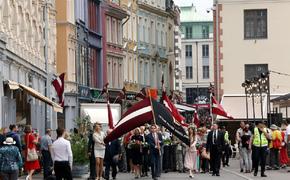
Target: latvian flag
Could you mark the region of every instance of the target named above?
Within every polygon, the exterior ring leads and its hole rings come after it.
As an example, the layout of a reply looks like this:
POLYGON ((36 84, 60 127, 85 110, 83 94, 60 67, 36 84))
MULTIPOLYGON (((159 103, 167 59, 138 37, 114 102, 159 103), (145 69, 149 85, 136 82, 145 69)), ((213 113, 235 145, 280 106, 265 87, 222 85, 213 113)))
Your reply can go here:
POLYGON ((59 99, 59 103, 63 108, 64 104, 64 79, 65 73, 62 73, 62 74, 52 81, 52 83, 57 93, 59 99))
POLYGON ((225 117, 229 119, 235 119, 230 115, 229 115, 217 101, 214 97, 213 95, 212 98, 212 113, 218 115, 225 117))
POLYGON ((181 115, 180 114, 176 107, 174 105, 170 100, 168 96, 167 97, 164 85, 164 76, 162 73, 162 81, 161 79, 162 87, 162 94, 161 101, 170 112, 176 121, 182 125, 186 127, 189 127, 187 126, 189 125, 184 122, 185 118, 181 115))
POLYGON ((147 123, 150 123, 156 121, 156 124, 164 126, 166 128, 178 138, 185 143, 189 145, 189 139, 183 127, 176 123, 175 124, 171 114, 164 106, 153 99, 152 98, 150 103, 150 97, 147 97, 130 108, 123 114, 121 120, 116 124, 115 128, 111 133, 107 135, 105 139, 105 143, 109 142, 120 137, 130 131, 147 123), (154 113, 155 117, 152 117, 154 113), (151 104, 152 101, 152 106, 151 104))

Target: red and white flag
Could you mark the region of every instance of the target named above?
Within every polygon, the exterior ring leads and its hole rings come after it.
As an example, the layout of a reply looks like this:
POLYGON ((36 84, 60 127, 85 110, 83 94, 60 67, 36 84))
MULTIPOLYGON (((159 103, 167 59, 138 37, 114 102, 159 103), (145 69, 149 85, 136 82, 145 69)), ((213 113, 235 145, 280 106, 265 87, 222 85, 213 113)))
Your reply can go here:
POLYGON ((65 73, 62 73, 62 74, 52 81, 52 83, 57 93, 59 99, 59 103, 63 108, 64 104, 64 79, 65 73))
POLYGON ((164 85, 164 76, 162 73, 162 81, 161 79, 162 87, 162 94, 161 101, 170 112, 176 121, 182 125, 187 127, 189 125, 184 122, 185 118, 181 115, 175 106, 170 100, 166 94, 165 88, 164 85))
POLYGON ((227 113, 224 109, 217 101, 214 97, 213 95, 212 97, 212 113, 218 115, 225 117, 229 119, 234 119, 232 116, 227 113))
POLYGON ((107 102, 108 116, 108 125, 110 129, 114 129, 114 125, 113 120, 111 109, 109 99, 107 102))
POLYGON ((108 89, 109 83, 106 83, 103 88, 102 93, 101 91, 101 95, 106 95, 107 101, 108 118, 108 125, 110 129, 114 129, 114 125, 113 120, 111 109, 109 99, 110 98, 109 95, 108 89))
POLYGON ((147 96, 147 92, 146 88, 142 88, 138 94, 136 94, 135 99, 139 101, 145 99, 147 96))

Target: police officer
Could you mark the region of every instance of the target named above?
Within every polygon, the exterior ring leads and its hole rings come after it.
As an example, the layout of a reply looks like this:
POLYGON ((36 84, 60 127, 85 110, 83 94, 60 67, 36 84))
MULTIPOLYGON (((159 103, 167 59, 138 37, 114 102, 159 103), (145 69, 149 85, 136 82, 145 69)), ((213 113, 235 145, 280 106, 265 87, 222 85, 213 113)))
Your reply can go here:
POLYGON ((221 129, 224 134, 224 143, 225 141, 224 151, 222 157, 223 167, 228 166, 229 166, 229 162, 230 152, 231 151, 230 146, 229 134, 228 131, 227 131, 225 126, 221 126, 223 127, 221 129))
POLYGON ((254 176, 257 176, 259 163, 261 166, 261 177, 268 177, 265 175, 265 171, 266 157, 267 153, 268 139, 270 139, 270 135, 267 132, 266 127, 264 123, 260 121, 258 121, 254 130, 252 137, 252 146, 253 158, 254 176))

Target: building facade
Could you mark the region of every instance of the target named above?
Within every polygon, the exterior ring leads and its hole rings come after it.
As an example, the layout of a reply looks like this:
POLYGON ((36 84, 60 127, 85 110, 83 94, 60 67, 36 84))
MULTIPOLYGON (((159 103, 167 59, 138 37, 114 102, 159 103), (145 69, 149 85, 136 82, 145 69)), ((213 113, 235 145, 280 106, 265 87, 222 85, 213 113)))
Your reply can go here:
POLYGON ((124 59, 125 57, 123 43, 123 27, 122 20, 128 16, 126 11, 121 8, 120 4, 120 0, 109 0, 103 2, 106 3, 105 21, 106 37, 104 41, 106 42, 106 55, 107 77, 107 81, 109 84, 109 88, 117 89, 121 90, 124 85, 124 59))
POLYGON ((139 84, 138 63, 138 59, 137 38, 138 38, 137 23, 138 18, 137 13, 138 8, 137 1, 127 0, 121 0, 121 7, 128 12, 128 19, 123 20, 123 44, 125 57, 124 60, 124 72, 123 76, 124 80, 124 85, 128 91, 139 92, 140 89, 139 84))
POLYGON ((167 29, 168 29, 167 18, 166 5, 165 0, 154 0, 152 1, 140 0, 136 2, 138 5, 138 9, 137 16, 138 14, 137 26, 138 36, 137 40, 138 44, 137 48, 138 52, 138 66, 139 83, 141 87, 149 87, 157 89, 161 89, 161 81, 162 73, 164 73, 164 78, 166 89, 168 89, 169 85, 169 63, 167 55, 167 36, 168 38, 167 29))
POLYGON ((214 67, 213 54, 213 25, 212 16, 208 15, 204 15, 200 13, 193 5, 188 7, 181 7, 181 27, 182 35, 181 46, 182 52, 180 66, 182 73, 182 90, 186 97, 186 101, 188 104, 199 103, 199 101, 209 101, 209 94, 208 90, 210 83, 214 83, 214 75, 213 71, 214 67))
POLYGON ((56 9, 57 13, 56 17, 57 33, 57 65, 57 74, 65 73, 65 88, 64 97, 65 101, 64 108, 64 112, 65 116, 58 117, 58 126, 63 127, 67 126, 72 123, 77 116, 78 115, 77 111, 78 103, 77 105, 78 85, 76 79, 77 64, 76 59, 76 34, 75 9, 75 5, 74 1, 70 0, 65 0, 61 1, 56 1, 56 9))
POLYGON ((1 56, 0 61, 0 95, 1 99, 0 104, 0 127, 6 127, 15 123, 20 125, 31 124, 33 128, 39 129, 42 134, 44 131, 45 127, 55 128, 56 115, 49 106, 46 105, 40 97, 48 96, 46 103, 52 103, 51 98, 55 98, 55 94, 53 90, 47 90, 51 88, 51 82, 53 75, 56 71, 56 38, 55 7, 55 0, 44 2, 39 0, 15 1, 4 0, 0 2, 0 52, 1 56), (19 83, 16 87, 12 87, 9 81, 13 81, 19 83), (38 96, 34 93, 38 91, 38 96))
POLYGON ((178 15, 175 19, 174 30, 174 44, 175 64, 174 72, 175 76, 173 79, 174 79, 174 87, 173 89, 179 92, 182 92, 182 71, 180 65, 181 61, 181 57, 182 49, 181 51, 182 46, 181 41, 180 18, 180 11, 179 7, 176 6, 175 9, 176 12, 177 10, 178 15))
MULTIPOLYGON (((290 26, 286 23, 290 14, 289 7, 290 1, 280 1, 276 2, 264 0, 260 1, 242 0, 243 1, 225 0, 218 0, 215 6, 215 20, 216 30, 215 47, 217 47, 216 60, 216 80, 218 87, 218 93, 220 97, 231 95, 243 95, 245 98, 245 90, 241 85, 246 79, 250 80, 264 72, 270 71, 270 92, 272 97, 275 94, 284 94, 289 92, 290 88, 287 84, 288 76, 279 75, 279 73, 289 73, 288 67, 289 61, 288 47, 290 46, 290 42, 284 40, 289 38, 289 33, 290 26), (283 16, 280 15, 283 11, 283 16), (276 20, 279 16, 279 21, 276 20), (236 24, 233 26, 232 22, 236 24)), ((245 100, 242 105, 231 106, 234 108, 241 108, 236 106, 242 106, 240 112, 244 113, 235 115, 244 118, 246 113, 245 106, 245 100)), ((260 99, 254 99, 254 103, 259 105, 260 99)), ((226 103, 226 97, 222 99, 226 103)))

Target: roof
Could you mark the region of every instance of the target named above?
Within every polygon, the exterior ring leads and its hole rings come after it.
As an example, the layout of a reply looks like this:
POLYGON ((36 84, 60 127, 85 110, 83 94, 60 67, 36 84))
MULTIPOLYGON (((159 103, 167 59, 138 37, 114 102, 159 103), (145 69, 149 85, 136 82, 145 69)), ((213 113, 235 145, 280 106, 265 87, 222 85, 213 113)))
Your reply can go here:
POLYGON ((271 100, 271 102, 276 102, 285 100, 289 100, 290 98, 290 93, 283 95, 278 97, 271 100))
POLYGON ((213 17, 212 12, 211 10, 208 14, 208 12, 204 10, 204 12, 200 10, 196 9, 196 7, 192 5, 193 6, 188 6, 180 7, 180 12, 181 10, 180 17, 180 21, 183 22, 211 22, 213 21, 213 17))

